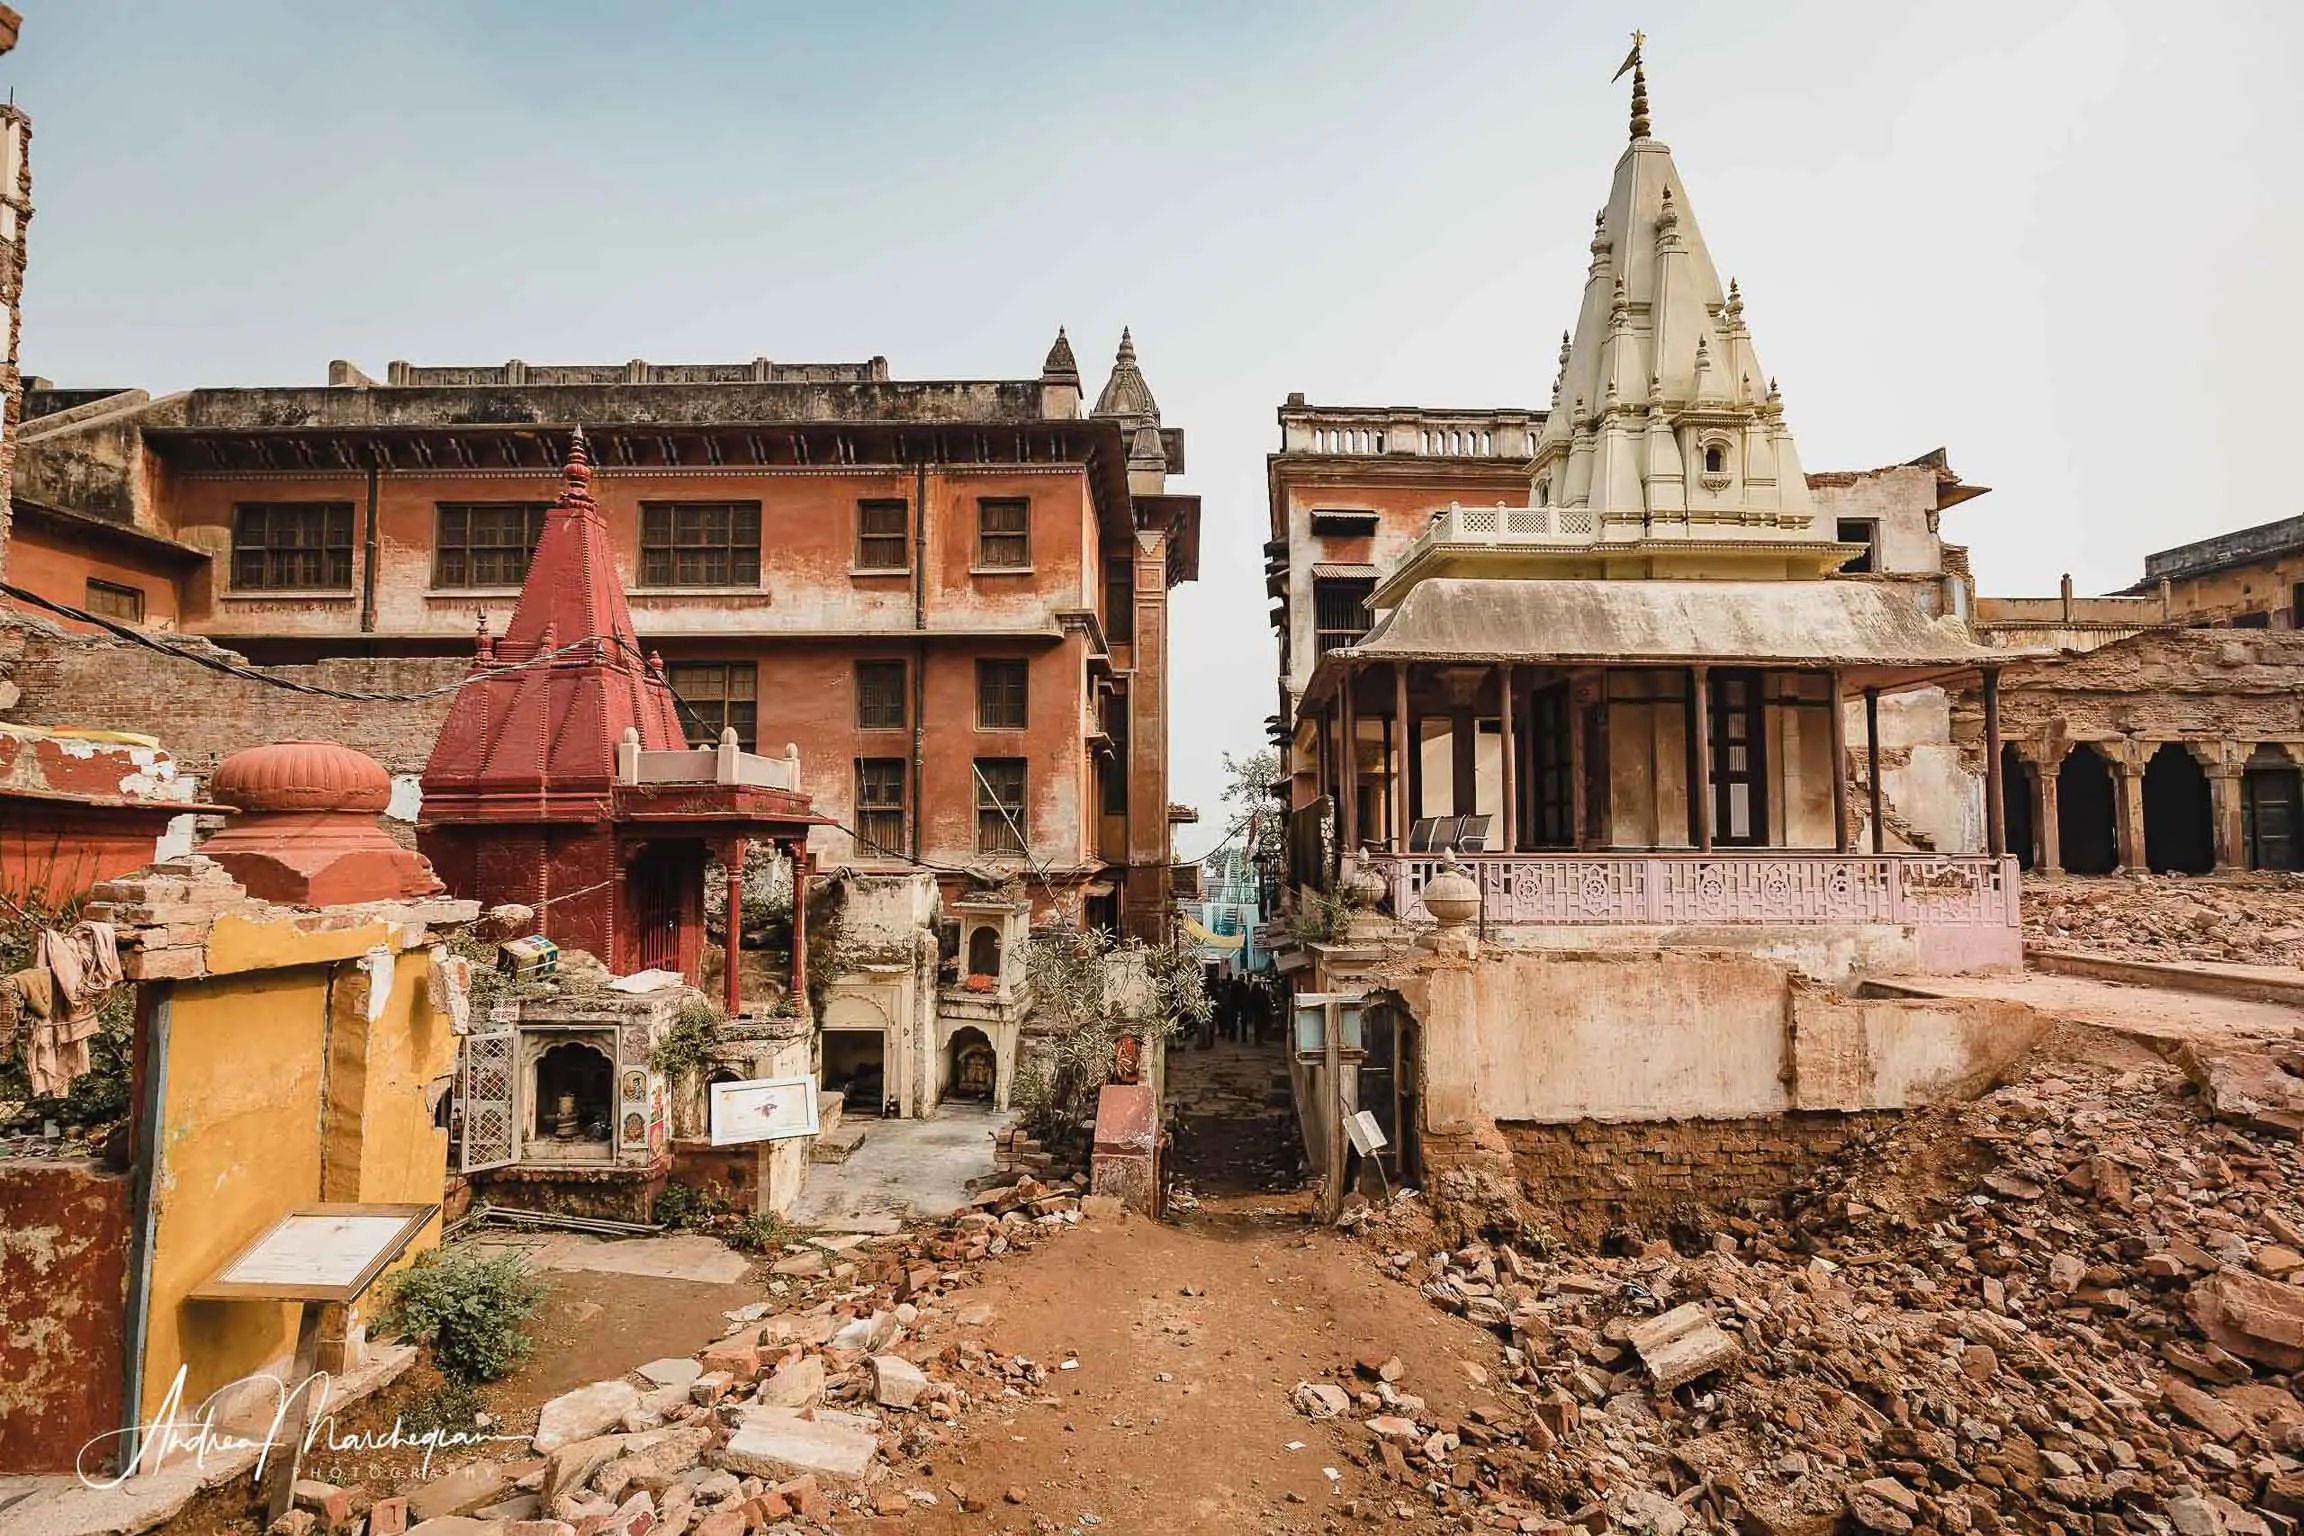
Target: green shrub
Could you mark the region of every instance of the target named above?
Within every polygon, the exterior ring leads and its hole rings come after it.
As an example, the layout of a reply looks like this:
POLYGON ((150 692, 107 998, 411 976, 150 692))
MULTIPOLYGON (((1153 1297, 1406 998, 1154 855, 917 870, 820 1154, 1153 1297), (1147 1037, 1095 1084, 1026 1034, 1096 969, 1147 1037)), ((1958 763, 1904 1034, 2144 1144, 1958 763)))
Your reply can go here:
POLYGON ((789 1237, 789 1230, 779 1218, 771 1214, 748 1214, 735 1220, 724 1239, 730 1246, 740 1251, 752 1253, 773 1252, 780 1248, 789 1237))
POLYGON ((690 1185, 670 1183, 656 1196, 653 1208, 654 1220, 660 1225, 691 1230, 706 1227, 729 1209, 727 1202, 706 1190, 690 1185))
POLYGON ((469 1384, 500 1379, 527 1358, 535 1346, 524 1325, 546 1294, 546 1285, 515 1255, 484 1257, 469 1250, 438 1249, 427 1253, 392 1279, 377 1326, 384 1332, 429 1346, 435 1365, 449 1381, 469 1384))

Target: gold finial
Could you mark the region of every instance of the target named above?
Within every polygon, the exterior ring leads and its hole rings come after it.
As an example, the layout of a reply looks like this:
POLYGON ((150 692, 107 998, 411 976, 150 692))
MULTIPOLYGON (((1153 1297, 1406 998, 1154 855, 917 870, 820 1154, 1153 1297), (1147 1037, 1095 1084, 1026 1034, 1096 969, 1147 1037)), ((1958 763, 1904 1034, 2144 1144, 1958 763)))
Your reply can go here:
POLYGON ((1630 139, 1637 141, 1650 137, 1651 124, 1643 62, 1644 33, 1635 29, 1632 33, 1632 47, 1613 79, 1620 78, 1629 69, 1633 78, 1630 130, 1630 139))

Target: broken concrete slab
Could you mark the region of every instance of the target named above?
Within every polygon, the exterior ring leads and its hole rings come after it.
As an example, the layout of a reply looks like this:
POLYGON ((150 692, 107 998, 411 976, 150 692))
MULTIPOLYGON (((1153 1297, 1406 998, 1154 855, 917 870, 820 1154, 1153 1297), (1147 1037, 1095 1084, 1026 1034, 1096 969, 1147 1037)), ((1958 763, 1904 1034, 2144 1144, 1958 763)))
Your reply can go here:
POLYGON ((1298 1411, 1315 1420, 1338 1418, 1349 1410, 1351 1399, 1344 1389, 1331 1383, 1299 1382, 1294 1390, 1292 1400, 1298 1411))
POLYGON ((2304 1051, 2286 1045, 2265 1051, 2204 1049, 2196 1042, 2189 1042, 2177 1053, 2176 1064, 2199 1089, 2202 1101, 2217 1117, 2277 1135, 2295 1137, 2304 1133, 2304 1051))
POLYGON ((545 1455, 571 1443, 598 1436, 616 1427, 626 1414, 640 1407, 640 1392, 628 1381, 619 1379, 596 1382, 550 1400, 541 1409, 532 1448, 545 1455))
POLYGON ((896 1409, 909 1409, 917 1403, 928 1387, 928 1378, 916 1364, 900 1356, 883 1354, 872 1358, 874 1400, 881 1406, 896 1409))
POLYGON ((598 1241, 571 1240, 553 1243, 542 1265, 553 1270, 607 1273, 728 1285, 743 1279, 750 1267, 748 1259, 716 1239, 693 1233, 667 1237, 598 1241))
POLYGON ((503 1462, 483 1459, 413 1487, 406 1496, 411 1520, 418 1523, 444 1516, 465 1514, 504 1499, 512 1490, 521 1470, 503 1462))
POLYGON ((737 1429, 719 1455, 722 1467, 732 1472, 778 1479, 802 1473, 849 1479, 862 1478, 877 1456, 878 1442, 874 1422, 861 1416, 826 1410, 801 1410, 777 1407, 757 1407, 741 1411, 737 1429))
POLYGON ((1712 1321, 1710 1313, 1701 1304, 1690 1301, 1628 1331, 1628 1341, 1640 1355, 1658 1389, 1667 1391, 1739 1361, 1743 1347, 1712 1321))
POLYGON ((703 1374, 703 1367, 698 1360, 686 1358, 666 1358, 648 1362, 638 1367, 638 1373, 657 1387, 678 1387, 684 1391, 703 1374))
POLYGON ((811 1407, 823 1397, 826 1381, 824 1366, 820 1356, 808 1355, 780 1367, 757 1391, 757 1401, 764 1406, 798 1408, 811 1407))

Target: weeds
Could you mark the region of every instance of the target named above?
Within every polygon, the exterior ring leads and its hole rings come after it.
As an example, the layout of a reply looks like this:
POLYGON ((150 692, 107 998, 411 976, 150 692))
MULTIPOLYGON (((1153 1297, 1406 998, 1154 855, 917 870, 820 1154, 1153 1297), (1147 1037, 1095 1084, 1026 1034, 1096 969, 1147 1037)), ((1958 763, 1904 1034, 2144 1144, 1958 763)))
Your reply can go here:
POLYGON ((546 1293, 546 1286, 515 1254, 488 1258, 468 1250, 436 1249, 424 1254, 391 1279, 377 1324, 382 1332, 428 1346, 436 1367, 452 1382, 470 1385, 502 1378, 528 1357, 535 1345, 525 1325, 546 1293))

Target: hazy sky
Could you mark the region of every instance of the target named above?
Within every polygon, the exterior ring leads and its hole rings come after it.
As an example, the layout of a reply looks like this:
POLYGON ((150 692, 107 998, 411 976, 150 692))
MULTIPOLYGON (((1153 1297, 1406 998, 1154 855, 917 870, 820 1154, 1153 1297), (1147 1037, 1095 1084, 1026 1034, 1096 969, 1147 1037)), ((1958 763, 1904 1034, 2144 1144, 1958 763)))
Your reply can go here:
POLYGON ((888 357, 899 378, 1029 377, 1062 322, 1095 390, 1128 323, 1167 421, 1188 431, 1188 489, 1206 498, 1202 577, 1174 601, 1176 795, 1219 824, 1217 753, 1255 747, 1276 693, 1259 562, 1275 407, 1293 389, 1320 403, 1543 405, 1624 128, 1626 83, 1609 83, 1634 24, 1646 28, 1656 135, 1672 146, 1710 248, 1747 295, 1747 318, 1810 470, 1895 463, 1939 445, 1992 494, 1946 515, 1989 593, 2047 592, 2067 569, 2085 592, 2126 584, 2149 549, 2304 511, 2285 452, 2304 347, 2302 6, 2201 3, 1664 4, 834 4, 269 0, 17 0, 27 23, 0 73, 35 119, 24 366, 73 386, 319 383, 332 356, 361 363, 888 357))

